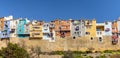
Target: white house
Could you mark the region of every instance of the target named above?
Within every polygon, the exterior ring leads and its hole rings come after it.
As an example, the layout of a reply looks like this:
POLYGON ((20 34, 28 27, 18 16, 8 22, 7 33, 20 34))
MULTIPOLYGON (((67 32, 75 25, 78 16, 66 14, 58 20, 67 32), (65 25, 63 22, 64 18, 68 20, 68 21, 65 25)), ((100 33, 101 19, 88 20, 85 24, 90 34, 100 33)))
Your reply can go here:
POLYGON ((107 36, 112 36, 112 22, 104 22, 105 24, 105 25, 104 29, 105 27, 104 31, 104 35, 107 36))

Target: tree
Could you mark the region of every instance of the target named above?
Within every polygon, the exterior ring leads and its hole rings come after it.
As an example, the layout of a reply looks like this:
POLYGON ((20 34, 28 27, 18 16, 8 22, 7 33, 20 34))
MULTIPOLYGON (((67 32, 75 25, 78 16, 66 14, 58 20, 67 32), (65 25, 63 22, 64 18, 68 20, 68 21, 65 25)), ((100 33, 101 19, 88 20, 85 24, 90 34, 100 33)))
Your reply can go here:
POLYGON ((29 58, 29 55, 26 50, 20 47, 16 44, 8 43, 7 47, 1 49, 0 52, 0 56, 2 56, 4 58, 29 58))

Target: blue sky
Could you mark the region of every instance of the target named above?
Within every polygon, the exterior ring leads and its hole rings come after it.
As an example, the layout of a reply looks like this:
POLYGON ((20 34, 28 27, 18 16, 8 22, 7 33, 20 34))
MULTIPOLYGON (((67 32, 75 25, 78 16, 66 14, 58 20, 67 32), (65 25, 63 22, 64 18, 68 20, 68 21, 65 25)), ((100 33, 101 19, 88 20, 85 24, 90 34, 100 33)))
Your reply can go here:
POLYGON ((17 18, 21 17, 26 18, 26 17, 32 20, 33 19, 38 19, 42 20, 42 19, 47 22, 48 22, 55 19, 55 18, 68 19, 70 18, 75 19, 80 19, 82 18, 87 19, 91 19, 95 18, 97 21, 98 22, 102 22, 107 21, 105 20, 111 21, 118 18, 120 15, 120 0, 0 0, 1 4, 0 2, 0 17, 12 15, 15 17, 13 18, 17 18))

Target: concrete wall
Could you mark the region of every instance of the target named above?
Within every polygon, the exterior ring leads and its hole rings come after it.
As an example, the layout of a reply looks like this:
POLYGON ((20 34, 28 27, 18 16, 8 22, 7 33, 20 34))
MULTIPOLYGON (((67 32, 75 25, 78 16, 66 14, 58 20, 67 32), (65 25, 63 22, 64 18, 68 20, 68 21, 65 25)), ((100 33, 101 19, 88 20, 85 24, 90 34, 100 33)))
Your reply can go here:
POLYGON ((32 40, 24 39, 26 44, 26 47, 35 46, 40 46, 42 51, 47 51, 45 52, 54 51, 58 51, 56 50, 63 51, 70 50, 75 51, 79 51, 77 50, 81 51, 85 51, 89 49, 90 48, 94 48, 94 52, 95 50, 99 51, 108 50, 106 49, 111 50, 113 50, 120 49, 120 39, 117 40, 119 40, 117 45, 112 45, 111 41, 111 37, 110 37, 106 36, 108 37, 103 37, 101 43, 98 38, 94 38, 92 41, 90 38, 84 37, 78 37, 75 39, 73 39, 70 37, 64 39, 62 38, 56 37, 55 42, 51 42, 43 40, 32 40))

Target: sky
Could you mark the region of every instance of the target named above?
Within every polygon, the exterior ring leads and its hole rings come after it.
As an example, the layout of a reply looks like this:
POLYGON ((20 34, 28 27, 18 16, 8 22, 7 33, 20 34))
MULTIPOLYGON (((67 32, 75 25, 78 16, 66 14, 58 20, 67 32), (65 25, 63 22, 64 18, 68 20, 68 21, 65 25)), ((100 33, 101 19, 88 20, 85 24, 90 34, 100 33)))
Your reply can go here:
POLYGON ((110 21, 117 20, 117 19, 120 15, 120 0, 0 0, 0 17, 6 16, 13 15, 13 16, 15 19, 18 18, 27 18, 31 20, 35 20, 33 19, 39 20, 43 20, 47 22, 48 22, 57 18, 63 19, 67 20, 71 18, 72 19, 90 19, 90 20, 94 18, 99 22, 110 21))

